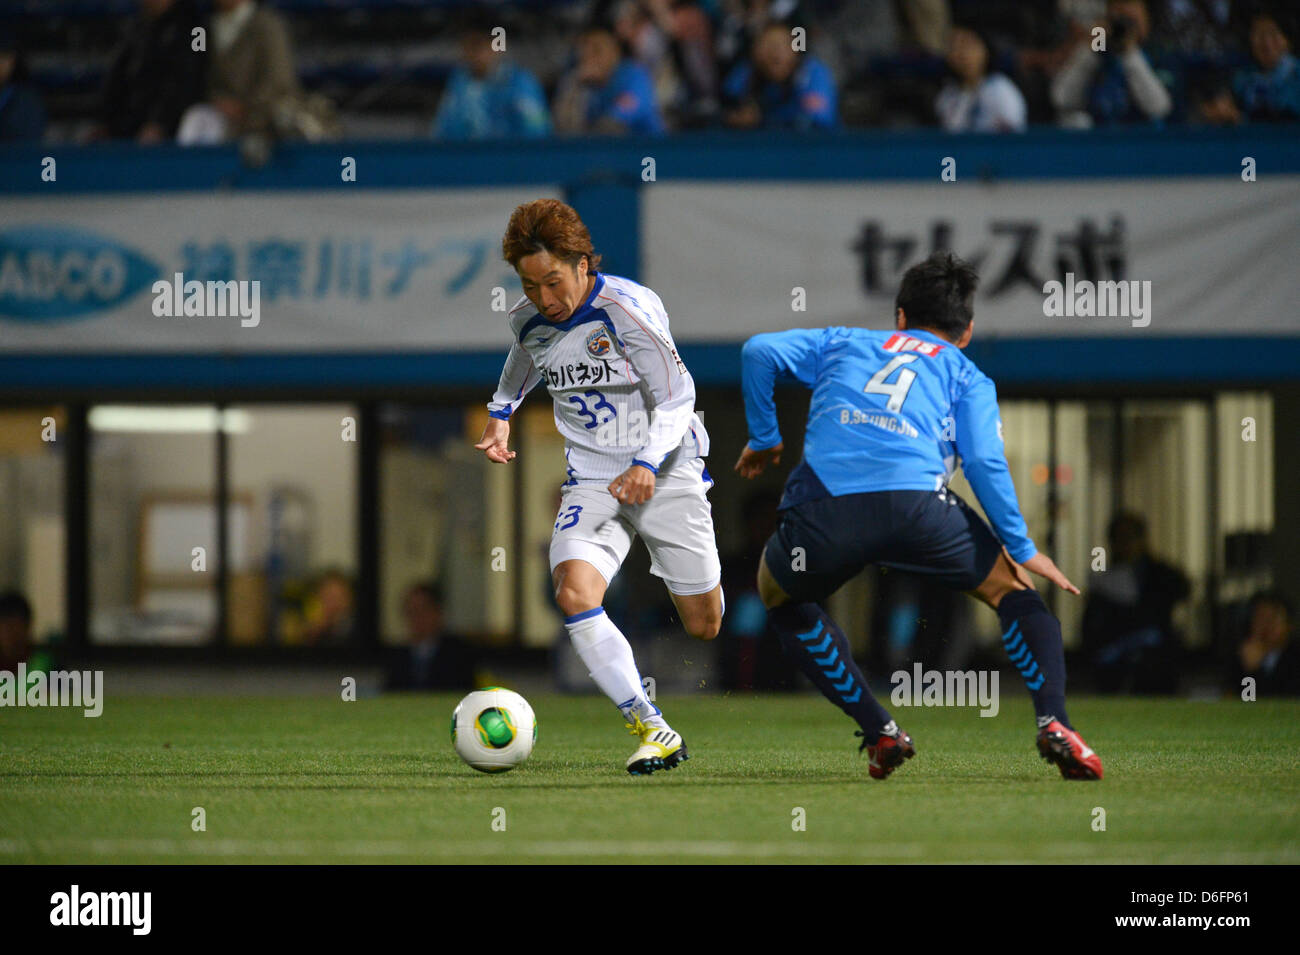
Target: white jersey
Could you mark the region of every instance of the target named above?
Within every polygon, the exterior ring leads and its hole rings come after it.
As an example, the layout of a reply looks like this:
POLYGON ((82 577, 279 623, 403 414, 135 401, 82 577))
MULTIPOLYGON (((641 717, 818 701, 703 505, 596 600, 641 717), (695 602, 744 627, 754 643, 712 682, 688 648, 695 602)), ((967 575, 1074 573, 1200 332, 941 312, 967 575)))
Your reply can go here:
POLYGON ((1027 120, 1027 106, 1023 95, 1013 82, 1003 74, 995 73, 985 77, 974 91, 954 82, 946 84, 936 98, 935 107, 941 126, 948 132, 997 132, 1024 131, 1027 120))
POLYGON ((525 296, 509 313, 514 339, 495 394, 488 406, 490 415, 507 420, 531 389, 544 380, 553 400, 556 427, 565 440, 568 485, 592 482, 607 483, 636 463, 650 467, 657 474, 663 466, 708 454, 708 435, 694 410, 695 390, 693 379, 679 357, 669 331, 669 319, 656 292, 628 279, 597 272, 592 292, 567 320, 557 323, 544 318, 525 296))

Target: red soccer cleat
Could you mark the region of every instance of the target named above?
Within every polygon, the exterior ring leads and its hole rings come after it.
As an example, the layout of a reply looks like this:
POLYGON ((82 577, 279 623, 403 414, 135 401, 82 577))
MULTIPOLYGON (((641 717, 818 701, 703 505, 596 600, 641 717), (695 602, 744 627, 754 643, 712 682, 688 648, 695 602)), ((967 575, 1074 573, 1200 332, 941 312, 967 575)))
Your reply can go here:
POLYGON ((854 735, 865 737, 859 751, 865 750, 868 756, 870 776, 874 779, 884 780, 906 759, 912 758, 916 753, 912 738, 891 721, 873 745, 868 743, 863 732, 859 731, 854 735))
POLYGON ((1039 730, 1037 745, 1040 755, 1046 760, 1056 765, 1065 779, 1100 780, 1103 775, 1102 763, 1098 755, 1091 749, 1077 732, 1064 726, 1060 721, 1054 720, 1039 730))

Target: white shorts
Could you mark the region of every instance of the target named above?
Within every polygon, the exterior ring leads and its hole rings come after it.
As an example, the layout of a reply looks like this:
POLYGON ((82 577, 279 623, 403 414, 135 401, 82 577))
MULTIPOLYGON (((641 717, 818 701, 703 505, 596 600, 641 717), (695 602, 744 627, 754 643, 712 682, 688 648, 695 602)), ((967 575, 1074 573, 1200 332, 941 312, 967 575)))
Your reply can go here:
POLYGON ((608 583, 616 575, 638 533, 644 540, 651 559, 651 572, 663 579, 670 592, 683 596, 709 592, 720 583, 721 570, 707 490, 713 482, 705 479, 704 459, 696 458, 674 464, 657 476, 655 493, 645 504, 630 506, 619 503, 602 483, 585 483, 564 487, 549 551, 551 570, 563 561, 579 559, 594 565, 608 583))

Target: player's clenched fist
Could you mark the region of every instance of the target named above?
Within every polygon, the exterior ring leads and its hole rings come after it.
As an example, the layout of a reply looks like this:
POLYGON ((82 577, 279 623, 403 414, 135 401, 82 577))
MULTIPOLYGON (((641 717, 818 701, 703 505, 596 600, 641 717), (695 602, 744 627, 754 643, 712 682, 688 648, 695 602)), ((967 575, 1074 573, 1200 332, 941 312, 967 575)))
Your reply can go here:
POLYGON ((747 443, 734 468, 743 478, 750 479, 762 473, 768 465, 779 465, 783 446, 781 442, 771 448, 755 451, 747 443))
POLYGON ((614 480, 607 486, 610 493, 623 504, 635 505, 644 503, 652 498, 655 488, 655 474, 647 468, 638 465, 634 465, 614 480))
POLYGON ((474 447, 483 450, 491 461, 498 463, 506 463, 515 457, 516 453, 508 449, 509 425, 508 421, 490 416, 481 440, 474 447))

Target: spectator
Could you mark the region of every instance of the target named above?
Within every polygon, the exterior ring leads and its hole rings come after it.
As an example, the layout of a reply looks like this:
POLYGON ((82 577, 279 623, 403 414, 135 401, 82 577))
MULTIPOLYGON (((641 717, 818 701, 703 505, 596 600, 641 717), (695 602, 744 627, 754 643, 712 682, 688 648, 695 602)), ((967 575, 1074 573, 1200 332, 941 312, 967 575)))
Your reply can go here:
POLYGON ((1024 131, 1027 120, 1026 101, 1017 86, 1003 73, 990 73, 990 46, 977 31, 968 27, 957 27, 951 31, 946 62, 956 78, 945 84, 936 99, 935 109, 942 127, 949 132, 997 132, 1024 131))
POLYGON ((1245 4, 1227 0, 1156 0, 1151 5, 1153 43, 1164 49, 1197 60, 1223 61, 1238 54, 1240 35, 1245 32, 1242 15, 1245 4))
POLYGON ((717 18, 718 25, 715 46, 722 76, 727 76, 751 58, 754 46, 763 30, 773 23, 784 23, 790 28, 809 26, 801 0, 723 0, 721 10, 717 18))
POLYGON ((1300 70, 1291 49, 1290 39, 1274 16, 1267 14, 1258 14, 1251 19, 1248 44, 1256 67, 1238 72, 1233 83, 1236 105, 1249 121, 1294 121, 1300 118, 1300 70))
POLYGON ((1243 677, 1255 678, 1257 698, 1269 696, 1300 696, 1300 650, 1291 638, 1294 627, 1294 612, 1291 602, 1279 591, 1262 591, 1251 598, 1249 632, 1238 649, 1243 677))
POLYGON ((306 607, 306 623, 303 636, 306 643, 314 645, 338 645, 352 641, 355 626, 353 586, 348 576, 339 570, 330 570, 322 574, 306 607))
POLYGON ((445 140, 473 140, 495 138, 539 138, 550 133, 550 117, 542 88, 532 73, 510 62, 493 48, 493 40, 487 23, 475 20, 462 32, 460 46, 462 62, 452 73, 442 96, 433 127, 434 138, 445 140))
POLYGON ((182 144, 213 144, 250 134, 269 135, 285 124, 286 113, 293 111, 301 93, 295 71, 287 27, 281 15, 250 0, 213 0, 214 11, 209 32, 210 67, 207 79, 207 102, 189 107, 181 121, 178 138, 182 144))
POLYGON ((40 141, 44 133, 46 122, 46 113, 38 95, 26 82, 26 63, 19 49, 16 38, 6 27, 0 24, 0 142, 40 141))
POLYGON ((1051 96, 1063 125, 1081 127, 1135 123, 1165 119, 1173 108, 1172 95, 1156 74, 1141 47, 1149 32, 1149 17, 1145 0, 1112 0, 1107 6, 1107 20, 1097 25, 1104 29, 1105 51, 1094 51, 1092 34, 1081 35, 1073 52, 1052 83, 1051 96))
POLYGON ((193 50, 191 30, 200 23, 193 0, 140 0, 140 13, 130 21, 123 40, 114 53, 103 88, 99 123, 91 138, 134 139, 144 145, 175 139, 184 110, 203 98, 205 54, 193 50))
POLYGON ((1066 23, 1071 33, 1076 39, 1088 33, 1090 25, 1095 24, 1104 17, 1109 0, 1056 0, 1055 5, 1058 14, 1066 23))
POLYGON ((827 67, 808 53, 795 52, 789 27, 774 22, 763 30, 755 45, 752 60, 737 67, 727 79, 723 93, 730 107, 725 114, 726 124, 737 128, 834 128, 838 121, 835 83, 827 67))
POLYGON ((1024 15, 1022 21, 1007 32, 1016 47, 1014 76, 1027 101, 1029 124, 1056 122, 1057 111, 1052 102, 1051 82, 1073 54, 1080 43, 1090 41, 1090 27, 1105 16, 1105 0, 1086 0, 1079 2, 1059 0, 1055 3, 1034 4, 1017 9, 1024 15))
POLYGON ((1182 643, 1173 623, 1173 609, 1190 595, 1190 583, 1181 570, 1150 555, 1145 519, 1137 514, 1124 511, 1113 518, 1109 526, 1110 568, 1093 576, 1082 621, 1082 649, 1093 667, 1099 688, 1102 692, 1171 693, 1177 690, 1182 643))
POLYGON ((31 637, 33 616, 30 604, 18 590, 10 590, 0 594, 0 671, 17 672, 18 664, 28 661, 32 651, 31 637))
POLYGON ((617 40, 609 30, 597 27, 585 30, 577 40, 577 64, 561 81, 557 90, 553 113, 557 131, 568 134, 627 134, 656 135, 665 131, 650 74, 643 66, 623 58, 617 40))
POLYGON ((820 58, 827 62, 843 88, 844 84, 865 76, 873 59, 897 56, 904 44, 904 27, 894 0, 833 0, 819 15, 815 32, 820 58))
POLYGON ((951 15, 948 0, 902 0, 899 6, 907 26, 910 42, 920 49, 932 55, 938 56, 943 54, 947 45, 951 22, 951 15))
POLYGON ((718 105, 717 70, 713 52, 712 28, 707 16, 694 3, 671 0, 619 0, 613 11, 613 29, 634 60, 646 68, 654 80, 657 100, 665 110, 679 121, 678 125, 699 126, 716 116, 718 105))
POLYGON ((403 601, 403 614, 406 626, 407 645, 391 652, 386 670, 385 691, 408 690, 422 691, 445 690, 469 690, 475 687, 474 661, 471 650, 460 638, 445 631, 441 588, 432 583, 421 583, 408 588, 403 601))

